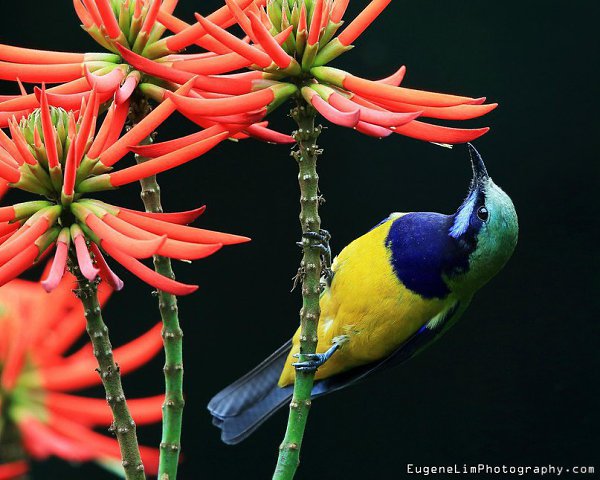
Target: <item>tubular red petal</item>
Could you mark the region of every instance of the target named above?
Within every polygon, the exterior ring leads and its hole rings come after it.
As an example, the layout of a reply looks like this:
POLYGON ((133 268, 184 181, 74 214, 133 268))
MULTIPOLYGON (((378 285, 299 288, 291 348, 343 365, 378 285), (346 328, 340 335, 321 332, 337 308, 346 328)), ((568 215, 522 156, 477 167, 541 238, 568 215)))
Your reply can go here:
POLYGON ((161 220, 144 216, 137 212, 125 210, 119 210, 117 216, 127 222, 149 232, 159 235, 168 235, 169 238, 187 242, 209 244, 215 244, 220 243, 224 245, 231 245, 240 243, 244 243, 250 240, 246 237, 229 234, 169 223, 161 220))
MULTIPOLYGON (((114 125, 113 120, 115 116, 115 110, 117 107, 117 103, 113 102, 109 108, 106 115, 104 120, 90 147, 87 154, 89 158, 96 159, 99 155, 109 134, 110 130, 114 125)), ((119 132, 120 135, 120 129, 119 132)))
MULTIPOLYGON (((158 106, 142 120, 100 155, 100 161, 106 166, 112 166, 128 152, 128 146, 140 143, 145 138, 153 132, 156 128, 159 125, 175 111, 175 104, 167 99, 158 106)), ((192 86, 192 80, 177 90, 176 94, 186 95, 190 90, 192 86)))
MULTIPOLYGON (((56 415, 50 418, 52 428, 57 432, 64 436, 93 449, 95 456, 99 459, 108 456, 108 457, 120 462, 121 456, 118 443, 112 438, 107 437, 97 433, 92 430, 72 421, 67 417, 60 415, 56 415)), ((155 476, 158 472, 158 459, 159 455, 158 450, 141 446, 140 451, 141 457, 147 473, 155 476)))
POLYGON ((384 138, 390 136, 394 132, 388 128, 382 127, 378 125, 374 125, 360 120, 354 128, 361 133, 377 138, 384 138))
MULTIPOLYGON (((36 165, 38 162, 29 149, 28 145, 21 131, 15 121, 9 123, 9 129, 11 133, 12 139, 20 155, 20 158, 30 165, 36 165)), ((15 158, 18 162, 18 158, 15 158)))
POLYGON ((370 4, 351 22, 337 38, 342 45, 347 46, 356 40, 364 31, 381 13, 392 0, 372 0, 370 4))
POLYGON ((94 25, 94 21, 92 17, 84 6, 81 0, 73 0, 74 8, 78 17, 82 23, 85 28, 88 29, 94 25))
POLYGON ((165 155, 179 149, 193 144, 200 141, 211 137, 227 130, 221 125, 216 125, 209 128, 189 135, 172 140, 153 144, 134 146, 130 147, 131 151, 144 157, 156 157, 165 155))
POLYGON ((389 109, 401 112, 413 112, 419 110, 422 112, 421 117, 449 120, 467 120, 480 117, 494 110, 498 105, 497 103, 478 105, 467 104, 448 107, 428 107, 399 102, 396 102, 383 99, 378 99, 377 103, 389 109))
POLYGON ((141 29, 141 33, 145 33, 149 35, 152 29, 156 23, 158 12, 161 6, 161 0, 150 0, 151 2, 150 6, 148 10, 147 14, 141 29))
MULTIPOLYGON (((61 315, 60 322, 54 329, 52 337, 48 339, 44 346, 48 353, 59 355, 63 354, 77 339, 85 330, 86 323, 82 307, 69 311, 65 315, 61 315)), ((55 293, 60 290, 55 290, 55 293)))
POLYGON ((265 141, 270 143, 283 144, 290 144, 295 143, 294 138, 289 135, 278 132, 270 129, 258 124, 254 124, 246 128, 245 131, 251 136, 260 140, 265 141))
MULTIPOLYGON (((249 16, 253 31, 259 43, 275 64, 280 68, 285 69, 291 64, 292 58, 280 45, 266 28, 255 14, 249 12, 249 16)), ((294 26, 291 25, 285 30, 289 35, 292 31, 294 26)))
POLYGON ((404 78, 406 71, 406 66, 401 66, 396 72, 389 76, 379 80, 377 80, 377 83, 380 83, 395 86, 399 86, 404 78))
POLYGON ((227 131, 212 137, 172 152, 168 154, 152 159, 140 164, 115 172, 109 174, 111 186, 115 187, 134 182, 165 171, 174 168, 202 155, 227 138, 229 134, 227 131))
MULTIPOLYGON (((190 260, 195 260, 207 257, 220 249, 223 244, 200 244, 167 239, 156 254, 171 258, 190 260)), ((149 239, 156 238, 156 235, 148 232, 125 221, 113 215, 108 214, 103 217, 103 221, 124 235, 134 238, 143 239, 149 239)))
MULTIPOLYGON (((39 370, 43 386, 48 390, 71 391, 99 384, 101 380, 94 368, 97 368, 96 360, 91 356, 87 359, 81 359, 76 362, 43 367, 39 370)), ((161 324, 157 324, 150 330, 127 344, 115 349, 113 353, 116 361, 120 367, 121 374, 125 375, 135 370, 145 364, 158 353, 162 346, 162 339, 160 334, 161 324)), ((82 312, 78 313, 82 316, 82 312)))
POLYGON ((33 83, 40 83, 44 82, 51 83, 59 83, 66 82, 80 78, 83 74, 83 63, 54 64, 44 65, 42 69, 39 65, 31 64, 12 63, 0 62, 0 79, 5 80, 15 81, 19 79, 24 82, 33 83))
POLYGON ((254 43, 258 43, 254 34, 249 18, 240 6, 233 0, 225 0, 227 6, 231 14, 236 20, 238 24, 246 34, 254 43))
POLYGON ((55 432, 38 420, 31 416, 19 422, 19 427, 22 434, 25 445, 30 447, 35 445, 34 450, 43 456, 55 455, 69 461, 85 461, 93 459, 95 455, 92 449, 78 442, 67 438, 55 432))
POLYGON ((104 75, 96 75, 90 72, 86 65, 84 69, 85 76, 91 86, 99 92, 109 92, 114 93, 119 87, 125 75, 123 68, 114 68, 111 72, 104 75))
POLYGON ((488 127, 473 129, 458 129, 429 124, 421 122, 415 120, 403 126, 395 128, 394 131, 399 134, 420 140, 439 143, 456 144, 470 142, 480 137, 489 131, 488 127))
POLYGON ((203 206, 196 209, 183 212, 163 213, 141 212, 121 207, 120 210, 124 210, 143 216, 171 223, 182 225, 186 225, 194 221, 205 212, 206 208, 207 207, 203 206))
POLYGON ((405 113, 395 113, 376 110, 361 106, 349 99, 335 92, 333 92, 328 99, 329 103, 334 107, 342 111, 352 112, 358 109, 360 113, 360 120, 364 122, 385 127, 390 127, 403 125, 417 118, 421 113, 420 111, 405 113))
MULTIPOLYGON (((8 100, 0 103, 0 109, 6 111, 17 111, 36 108, 39 104, 38 98, 36 97, 35 93, 24 96, 20 96, 12 100, 8 100)), ((79 79, 69 82, 47 89, 47 91, 55 93, 75 93, 90 89, 86 78, 79 78, 79 79)))
POLYGON ((121 104, 130 98, 139 83, 141 77, 138 72, 133 72, 135 73, 129 75, 123 84, 118 90, 116 94, 115 100, 117 104, 121 104))
POLYGON ((248 60, 262 68, 265 68, 271 65, 272 61, 269 55, 246 43, 230 33, 197 14, 196 15, 196 19, 210 35, 235 52, 248 59, 248 60))
POLYGON ((16 63, 31 64, 57 64, 80 63, 84 61, 84 54, 31 49, 18 47, 2 44, 0 44, 0 60, 16 63))
POLYGON ((339 23, 342 19, 349 3, 349 0, 334 0, 334 4, 330 16, 330 21, 333 23, 339 23))
MULTIPOLYGON (((113 420, 112 413, 105 399, 101 399, 89 398, 61 393, 53 392, 48 392, 45 398, 45 403, 48 409, 59 415, 65 416, 81 424, 94 425, 109 425, 113 420)), ((162 416, 161 406, 164 401, 164 395, 157 395, 157 396, 135 399, 128 399, 127 403, 136 424, 141 425, 148 424, 160 421, 162 416)))
POLYGON ((56 168, 59 164, 58 154, 56 140, 56 133, 51 118, 45 87, 43 85, 41 96, 41 113, 42 129, 44 137, 44 142, 48 159, 48 164, 49 168, 56 168))
POLYGON ((18 169, 19 165, 19 164, 4 148, 0 147, 0 161, 13 168, 18 169))
POLYGON ((104 28, 105 28, 106 32, 111 39, 117 39, 121 35, 121 31, 114 13, 110 4, 110 0, 95 0, 99 12, 102 19, 104 28))
POLYGON ((90 134, 93 134, 93 123, 98 114, 99 102, 97 91, 93 90, 87 107, 80 123, 79 130, 75 139, 75 166, 78 167, 81 161, 85 149, 90 138, 90 134))
POLYGON ((80 270, 84 277, 91 281, 95 280, 99 273, 98 269, 94 267, 86 244, 84 236, 82 234, 74 236, 74 242, 76 250, 76 254, 80 270))
MULTIPOLYGON (((103 143, 100 152, 105 149, 109 148, 116 143, 120 136, 128 117, 130 101, 129 100, 121 104, 117 104, 114 116, 110 124, 106 139, 103 143)), ((95 158, 89 153, 87 154, 91 158, 95 158)))
POLYGON ((70 136, 70 144, 65 163, 64 177, 64 181, 62 189, 62 195, 66 197, 72 197, 74 193, 74 188, 76 177, 76 170, 77 166, 76 162, 75 153, 76 147, 74 138, 70 136))
POLYGON ((40 252, 38 248, 34 243, 27 246, 23 244, 18 253, 0 267, 0 286, 5 284, 19 275, 31 266, 32 266, 36 258, 40 252))
POLYGON ((35 240, 48 230, 50 223, 48 219, 45 215, 41 215, 29 226, 25 225, 17 232, 14 241, 12 238, 0 246, 0 265, 4 265, 17 255, 21 251, 29 246, 34 244, 35 240))
POLYGON ((0 144, 20 166, 24 161, 15 143, 8 137, 4 131, 0 129, 0 144))
MULTIPOLYGON (((57 107, 61 107, 66 110, 77 111, 81 108, 82 102, 88 100, 91 94, 91 91, 82 92, 70 94, 61 94, 51 93, 48 89, 47 94, 49 104, 57 107)), ((104 92, 99 95, 100 104, 106 101, 112 96, 112 92, 104 92)), ((38 87, 34 87, 34 93, 38 99, 41 100, 41 91, 38 87)))
POLYGON ((151 269, 132 257, 125 254, 103 241, 101 247, 116 261, 126 269, 146 283, 158 289, 171 294, 181 296, 188 295, 194 292, 198 289, 198 285, 188 285, 163 276, 151 269))
POLYGON ((4 162, 0 162, 0 177, 10 183, 18 183, 21 177, 20 171, 16 168, 4 162))
POLYGON ((179 110, 186 113, 208 116, 233 115, 252 111, 263 108, 269 104, 274 98, 274 94, 272 90, 268 88, 261 90, 228 98, 212 99, 190 98, 168 92, 166 93, 167 97, 173 101, 179 110))
MULTIPOLYGON (((82 210, 86 211, 85 222, 88 227, 99 237, 103 244, 107 242, 124 253, 135 258, 149 258, 158 252, 165 241, 166 237, 157 237, 147 240, 139 240, 124 235, 119 232, 103 221, 86 209, 82 210)), ((80 218, 80 214, 76 215, 80 218)))
POLYGON ((397 87, 368 80, 355 76, 341 70, 329 67, 313 67, 310 72, 318 79, 346 89, 350 91, 369 98, 380 99, 385 99, 418 105, 427 106, 444 107, 465 104, 474 104, 482 103, 481 99, 451 95, 397 87))
POLYGON ((50 292, 56 288, 60 283, 64 274, 66 267, 68 251, 68 244, 61 241, 57 241, 56 250, 50 271, 45 279, 41 281, 41 284, 46 291, 50 292))
POLYGON ((234 52, 230 53, 206 58, 173 62, 173 68, 179 70, 197 74, 212 75, 219 74, 244 68, 251 65, 251 61, 234 52))
POLYGON ((321 22, 323 10, 323 0, 316 0, 314 5, 312 17, 309 29, 307 43, 312 46, 318 42, 321 30, 321 22))
POLYGON ((96 4, 96 0, 82 0, 85 7, 92 18, 95 24, 100 28, 103 24, 103 20, 96 4))
POLYGON ((362 95, 369 97, 387 99, 417 105, 440 107, 454 106, 464 104, 471 104, 478 99, 468 97, 463 97, 411 89, 384 84, 371 81, 348 74, 343 82, 344 88, 362 95))
POLYGON ((169 14, 172 14, 177 5, 177 4, 179 0, 164 0, 162 3, 161 10, 169 14))
MULTIPOLYGON (((193 78, 195 88, 205 89, 217 92, 232 94, 246 93, 251 90, 252 86, 251 81, 225 77, 219 78, 202 76, 194 76, 197 74, 219 73, 230 70, 229 66, 226 61, 224 64, 218 62, 218 68, 214 71, 197 71, 193 68, 187 69, 181 65, 187 62, 192 64, 198 60, 193 61, 175 62, 173 68, 165 64, 158 63, 136 54, 120 46, 118 46, 120 52, 124 59, 136 68, 148 75, 154 76, 180 84, 187 82, 193 78)), ((250 62, 237 54, 233 54, 233 58, 238 61, 235 65, 233 69, 249 66, 250 62), (240 57, 242 61, 240 67, 238 65, 240 57)))
POLYGON ((358 108, 353 111, 345 112, 347 111, 341 111, 335 108, 324 100, 313 90, 307 87, 302 87, 302 94, 307 101, 324 117, 333 123, 343 126, 352 128, 359 122, 360 114, 358 108))
POLYGON ((308 26, 307 21, 307 15, 306 6, 304 2, 302 2, 300 13, 299 21, 297 31, 299 33, 307 30, 308 26))
POLYGON ((32 113, 31 109, 27 110, 13 111, 4 112, 0 112, 0 128, 5 128, 8 126, 9 122, 12 118, 17 118, 15 119, 19 120, 26 117, 32 113))
MULTIPOLYGON (((168 14, 161 9, 159 13, 158 20, 177 34, 165 39, 167 47, 172 51, 179 51, 192 44, 198 42, 206 33, 200 24, 190 25, 168 14)), ((218 9, 206 18, 213 23, 224 28, 234 23, 232 15, 228 7, 225 6, 218 9)), ((238 2, 239 7, 243 10, 254 1, 252 0, 242 0, 238 2)))
POLYGON ((16 215, 14 205, 9 205, 11 206, 0 207, 0 222, 9 222, 15 219, 16 215))
POLYGON ((16 462, 7 463, 0 465, 0 480, 12 480, 26 475, 29 469, 28 465, 26 461, 14 461, 16 462))
POLYGON ((96 261, 96 265, 100 272, 100 277, 112 288, 117 291, 119 291, 124 287, 124 283, 112 270, 106 261, 101 251, 96 244, 92 242, 90 246, 91 249, 96 261))

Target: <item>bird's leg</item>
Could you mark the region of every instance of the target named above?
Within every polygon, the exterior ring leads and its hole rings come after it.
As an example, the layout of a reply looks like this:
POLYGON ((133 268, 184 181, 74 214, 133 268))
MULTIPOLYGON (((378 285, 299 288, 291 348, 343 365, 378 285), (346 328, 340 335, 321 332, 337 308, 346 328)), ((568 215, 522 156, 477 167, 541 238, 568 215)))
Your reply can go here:
MULTIPOLYGON (((306 354, 303 355, 306 360, 301 362, 296 362, 292 364, 296 370, 305 371, 314 371, 327 362, 332 356, 349 338, 345 335, 334 338, 332 346, 324 353, 306 354)), ((293 357, 299 358, 301 354, 294 354, 293 357)))
MULTIPOLYGON (((307 232, 302 235, 303 239, 317 242, 312 245, 320 251, 323 265, 321 274, 325 279, 327 285, 329 285, 333 277, 333 273, 331 269, 332 257, 330 245, 331 234, 326 230, 322 229, 317 232, 307 232)), ((303 242, 297 242, 298 247, 303 247, 303 242)))

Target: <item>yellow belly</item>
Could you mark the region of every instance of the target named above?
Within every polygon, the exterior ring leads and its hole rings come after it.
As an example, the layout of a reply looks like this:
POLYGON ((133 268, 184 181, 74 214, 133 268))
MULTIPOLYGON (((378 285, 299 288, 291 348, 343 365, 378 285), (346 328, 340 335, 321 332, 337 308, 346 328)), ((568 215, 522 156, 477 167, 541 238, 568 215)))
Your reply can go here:
MULTIPOLYGON (((330 288, 323 293, 320 302, 321 313, 318 331, 318 353, 324 353, 332 344, 332 339, 345 334, 349 340, 317 372, 315 379, 323 379, 358 366, 382 359, 389 355, 421 327, 444 309, 451 299, 425 299, 405 288, 395 275, 390 262, 391 253, 384 243, 393 220, 402 214, 397 215, 349 244, 335 260, 332 267, 335 275, 330 288)), ((291 364, 296 360, 292 356, 299 352, 299 330, 293 337, 293 346, 279 381, 280 387, 294 383, 295 371, 291 364)))

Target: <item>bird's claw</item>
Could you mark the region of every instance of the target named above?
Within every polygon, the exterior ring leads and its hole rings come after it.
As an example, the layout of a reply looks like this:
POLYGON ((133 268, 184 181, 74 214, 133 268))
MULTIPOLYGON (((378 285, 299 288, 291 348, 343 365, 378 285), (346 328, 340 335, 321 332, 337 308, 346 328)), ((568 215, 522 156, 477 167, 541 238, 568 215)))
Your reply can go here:
MULTIPOLYGON (((296 370, 301 371, 315 371, 326 362, 327 362, 332 355, 341 347, 341 343, 334 343, 325 353, 303 354, 305 360, 301 362, 296 362, 292 363, 296 370)), ((300 358, 300 354, 294 354, 293 357, 296 358, 300 358)))
MULTIPOLYGON (((333 271, 331 270, 332 258, 330 243, 331 235, 327 230, 321 229, 317 232, 306 232, 302 234, 303 239, 316 242, 311 245, 311 247, 318 249, 321 255, 323 263, 321 275, 326 279, 326 285, 329 285, 333 276, 333 271)), ((296 242, 299 247, 304 248, 304 241, 296 242)))
MULTIPOLYGON (((326 358, 325 354, 314 353, 316 354, 304 354, 305 361, 292 363, 296 370, 303 371, 315 371, 326 362, 329 357, 326 358)), ((300 355, 299 354, 295 354, 294 357, 299 359, 300 355)))

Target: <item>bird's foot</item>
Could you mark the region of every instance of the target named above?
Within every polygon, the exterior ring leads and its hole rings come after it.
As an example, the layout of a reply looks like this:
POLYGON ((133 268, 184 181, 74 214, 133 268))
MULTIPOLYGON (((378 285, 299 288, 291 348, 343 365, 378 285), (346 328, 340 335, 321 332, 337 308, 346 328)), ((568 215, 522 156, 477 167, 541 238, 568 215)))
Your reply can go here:
MULTIPOLYGON (((326 230, 322 229, 317 232, 306 232, 302 234, 303 240, 313 241, 310 247, 317 248, 320 252, 323 264, 321 273, 324 278, 327 285, 329 285, 333 277, 333 273, 331 269, 332 259, 330 244, 331 234, 326 230)), ((304 247, 304 241, 297 242, 297 245, 302 248, 304 247)))
MULTIPOLYGON (((329 360, 334 353, 341 347, 341 343, 335 343, 324 353, 304 354, 303 357, 305 361, 292 363, 296 370, 301 371, 315 371, 329 360)), ((293 357, 298 358, 300 357, 300 354, 294 354, 293 357)))

